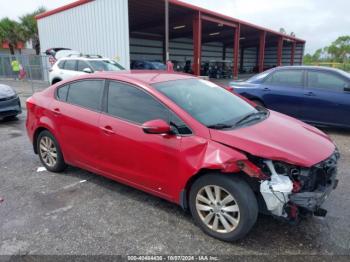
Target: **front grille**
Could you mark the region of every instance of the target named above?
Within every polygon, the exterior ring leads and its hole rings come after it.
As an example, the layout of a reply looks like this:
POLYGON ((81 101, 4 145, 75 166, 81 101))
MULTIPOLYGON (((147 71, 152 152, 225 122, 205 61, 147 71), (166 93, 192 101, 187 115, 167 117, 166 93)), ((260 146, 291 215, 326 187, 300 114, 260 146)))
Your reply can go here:
POLYGON ((313 190, 312 191, 329 186, 333 184, 337 173, 337 163, 339 158, 339 154, 336 150, 330 157, 318 164, 312 167, 310 173, 309 186, 309 190, 313 190))

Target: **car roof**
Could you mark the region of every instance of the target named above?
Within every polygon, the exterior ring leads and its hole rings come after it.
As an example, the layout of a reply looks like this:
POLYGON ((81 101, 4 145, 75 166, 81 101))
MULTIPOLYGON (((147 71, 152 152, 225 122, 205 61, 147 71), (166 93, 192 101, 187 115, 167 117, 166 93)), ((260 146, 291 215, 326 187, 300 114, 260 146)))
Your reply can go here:
POLYGON ((306 65, 302 65, 300 66, 280 66, 273 69, 277 69, 275 70, 280 69, 306 69, 323 70, 328 71, 339 72, 339 69, 333 68, 322 66, 316 66, 306 65))
POLYGON ((93 74, 85 75, 78 79, 97 78, 102 78, 118 80, 125 79, 125 78, 136 81, 141 82, 148 85, 163 82, 179 80, 192 79, 196 79, 196 77, 192 75, 181 73, 164 71, 150 70, 120 70, 122 71, 104 72, 98 72, 93 74))
POLYGON ((112 59, 102 57, 100 58, 83 57, 77 56, 73 56, 71 57, 63 57, 59 59, 59 61, 64 60, 77 60, 92 61, 110 60, 112 59))

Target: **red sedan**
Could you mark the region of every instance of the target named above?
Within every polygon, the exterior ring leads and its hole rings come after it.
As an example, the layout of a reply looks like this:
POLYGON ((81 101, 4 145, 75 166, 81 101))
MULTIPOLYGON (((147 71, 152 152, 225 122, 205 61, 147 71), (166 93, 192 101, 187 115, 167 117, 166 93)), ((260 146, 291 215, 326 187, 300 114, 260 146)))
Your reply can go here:
POLYGON ((27 99, 27 130, 34 149, 43 164, 50 172, 62 172, 68 164, 85 169, 166 199, 190 210, 196 223, 209 235, 227 241, 237 240, 247 234, 255 223, 259 211, 293 222, 297 221, 300 214, 325 215, 326 211, 320 207, 331 191, 337 186, 336 169, 339 153, 330 138, 319 130, 295 119, 257 106, 210 82, 188 75, 165 72, 144 72, 98 73, 58 83, 27 99))

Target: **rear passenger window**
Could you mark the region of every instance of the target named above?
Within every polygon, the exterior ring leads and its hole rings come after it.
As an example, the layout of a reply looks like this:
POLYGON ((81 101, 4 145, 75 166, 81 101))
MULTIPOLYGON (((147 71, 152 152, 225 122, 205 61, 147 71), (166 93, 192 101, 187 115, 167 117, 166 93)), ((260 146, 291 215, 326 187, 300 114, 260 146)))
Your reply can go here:
POLYGON ((104 80, 85 80, 87 81, 82 81, 71 83, 69 89, 67 100, 67 102, 73 104, 77 105, 94 110, 100 111, 101 107, 101 102, 103 93, 104 85, 104 80))
POLYGON ((318 88, 327 90, 332 91, 343 91, 343 90, 347 83, 344 79, 339 76, 327 72, 309 71, 308 74, 308 87, 314 88, 318 88))
POLYGON ((65 86, 58 88, 57 92, 57 96, 58 100, 62 101, 66 101, 69 87, 69 85, 65 85, 65 86))
POLYGON ((65 60, 60 61, 57 65, 59 67, 57 68, 63 69, 64 67, 65 60))
POLYGON ((273 85, 289 86, 294 87, 303 87, 304 79, 304 71, 302 70, 281 70, 273 73, 265 82, 266 84, 273 85))
POLYGON ((76 69, 76 60, 66 60, 64 65, 64 69, 66 70, 70 70, 75 71, 76 69))

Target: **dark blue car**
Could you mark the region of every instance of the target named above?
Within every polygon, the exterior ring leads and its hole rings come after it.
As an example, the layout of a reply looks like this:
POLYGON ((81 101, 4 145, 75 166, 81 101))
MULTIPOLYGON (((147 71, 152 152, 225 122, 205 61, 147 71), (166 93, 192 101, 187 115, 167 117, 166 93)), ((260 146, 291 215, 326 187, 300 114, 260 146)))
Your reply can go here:
POLYGON ((232 82, 230 85, 234 88, 235 92, 251 100, 268 108, 294 117, 309 123, 321 126, 333 126, 350 128, 350 74, 340 70, 322 67, 302 66, 276 67, 257 75, 243 82, 232 82))

